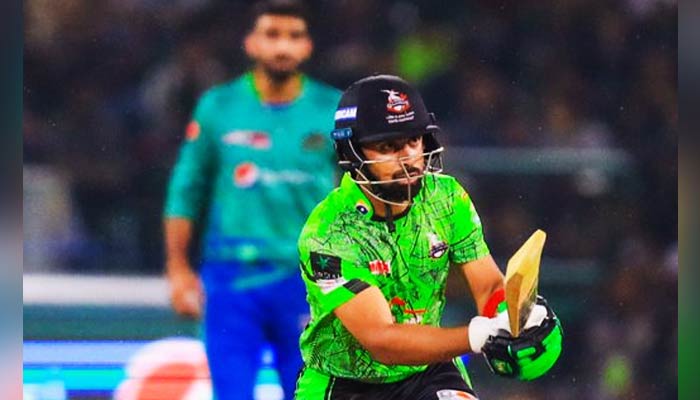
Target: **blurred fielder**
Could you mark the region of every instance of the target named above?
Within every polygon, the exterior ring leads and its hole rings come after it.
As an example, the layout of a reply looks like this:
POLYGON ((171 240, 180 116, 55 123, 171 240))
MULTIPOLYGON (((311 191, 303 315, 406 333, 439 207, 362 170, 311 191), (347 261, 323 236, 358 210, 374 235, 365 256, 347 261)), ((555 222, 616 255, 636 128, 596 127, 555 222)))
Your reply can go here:
POLYGON ((296 376, 301 366, 298 337, 308 317, 308 306, 304 299, 304 285, 298 274, 297 238, 308 213, 333 187, 336 175, 332 142, 327 136, 340 92, 300 73, 297 68, 313 53, 306 11, 298 1, 263 1, 254 6, 253 26, 244 41, 245 52, 255 63, 252 70, 230 82, 210 89, 198 101, 170 181, 165 207, 166 266, 173 308, 181 315, 197 318, 203 314, 205 341, 215 394, 220 399, 251 399, 264 343, 271 343, 286 398, 292 399, 296 376), (189 256, 195 230, 203 226, 201 281, 189 256))
POLYGON ((399 77, 376 75, 355 82, 344 93, 335 114, 335 128, 332 132, 341 168, 346 171, 339 186, 316 207, 306 223, 299 241, 301 267, 311 309, 311 319, 300 340, 305 366, 299 377, 296 398, 302 400, 378 399, 449 400, 477 398, 460 356, 465 353, 484 353, 493 373, 529 380, 542 376, 554 365, 561 352, 562 332, 559 320, 543 298, 539 297, 519 337, 511 337, 504 296, 503 276, 490 254, 483 237, 481 221, 469 196, 454 178, 440 174, 442 149, 437 140, 439 129, 432 114, 428 113, 419 93, 399 77), (460 269, 467 281, 480 315, 472 318, 468 326, 445 328, 439 326, 445 304, 445 285, 450 265, 460 269))

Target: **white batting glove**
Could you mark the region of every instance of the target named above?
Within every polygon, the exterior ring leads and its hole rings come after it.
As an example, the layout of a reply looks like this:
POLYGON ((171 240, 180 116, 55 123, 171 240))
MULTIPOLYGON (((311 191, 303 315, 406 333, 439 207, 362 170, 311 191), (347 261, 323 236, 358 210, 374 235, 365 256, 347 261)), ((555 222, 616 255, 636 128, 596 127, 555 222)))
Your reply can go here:
POLYGON ((532 309, 530 314, 523 328, 525 330, 532 327, 536 327, 541 325, 544 320, 547 316, 547 311, 546 307, 540 304, 536 304, 532 309))
POLYGON ((490 318, 479 316, 473 317, 470 322, 468 328, 469 342, 472 352, 479 354, 482 348, 489 336, 496 336, 501 329, 505 330, 510 333, 509 321, 507 312, 500 312, 496 317, 490 318))
MULTIPOLYGON (((493 318, 489 318, 481 316, 477 316, 471 319, 469 326, 469 341, 471 350, 475 353, 480 353, 482 348, 489 336, 496 336, 500 330, 504 330, 511 334, 507 310, 503 311, 493 318)), ((541 325, 547 315, 547 309, 543 305, 537 304, 533 308, 522 330, 541 325)))

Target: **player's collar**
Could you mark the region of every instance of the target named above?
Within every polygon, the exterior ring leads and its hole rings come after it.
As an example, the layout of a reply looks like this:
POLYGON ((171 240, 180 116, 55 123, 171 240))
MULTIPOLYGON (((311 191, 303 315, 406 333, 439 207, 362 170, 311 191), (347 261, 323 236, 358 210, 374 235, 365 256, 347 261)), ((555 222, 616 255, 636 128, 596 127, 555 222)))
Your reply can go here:
POLYGON ((243 74, 243 78, 251 93, 258 103, 265 107, 276 108, 286 108, 297 103, 306 96, 306 93, 308 89, 308 78, 304 73, 300 73, 301 85, 299 94, 295 98, 283 103, 274 103, 264 102, 260 93, 256 86, 253 71, 249 70, 243 74))
POLYGON ((341 180, 340 187, 345 194, 346 200, 349 206, 353 207, 355 211, 369 219, 374 215, 374 212, 372 204, 366 195, 352 179, 349 173, 345 172, 341 180))

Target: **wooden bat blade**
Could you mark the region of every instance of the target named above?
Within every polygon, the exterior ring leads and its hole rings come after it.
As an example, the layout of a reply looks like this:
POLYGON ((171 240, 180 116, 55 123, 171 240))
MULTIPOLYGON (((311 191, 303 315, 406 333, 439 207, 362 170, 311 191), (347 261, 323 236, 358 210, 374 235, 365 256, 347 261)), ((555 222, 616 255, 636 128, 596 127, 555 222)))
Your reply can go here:
POLYGON ((541 256, 546 236, 545 232, 538 229, 528 239, 514 254, 508 261, 505 279, 505 286, 506 300, 511 331, 513 337, 518 336, 528 317, 536 299, 541 256))

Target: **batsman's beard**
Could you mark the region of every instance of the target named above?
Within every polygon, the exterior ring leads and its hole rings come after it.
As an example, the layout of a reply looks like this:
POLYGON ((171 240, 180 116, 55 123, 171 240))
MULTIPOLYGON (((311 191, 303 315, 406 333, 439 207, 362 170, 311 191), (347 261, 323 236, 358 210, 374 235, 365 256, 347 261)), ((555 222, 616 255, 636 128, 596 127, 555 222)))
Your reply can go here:
MULTIPOLYGON (((385 183, 372 185, 368 185, 368 189, 381 200, 397 203, 411 203, 416 196, 421 191, 423 178, 421 175, 424 173, 420 169, 412 167, 407 167, 405 172, 402 171, 393 175, 391 179, 400 179, 404 178, 408 180, 411 178, 408 174, 415 173, 421 176, 413 182, 406 184, 398 182, 385 183)), ((370 172, 367 175, 369 179, 377 180, 370 172)))

